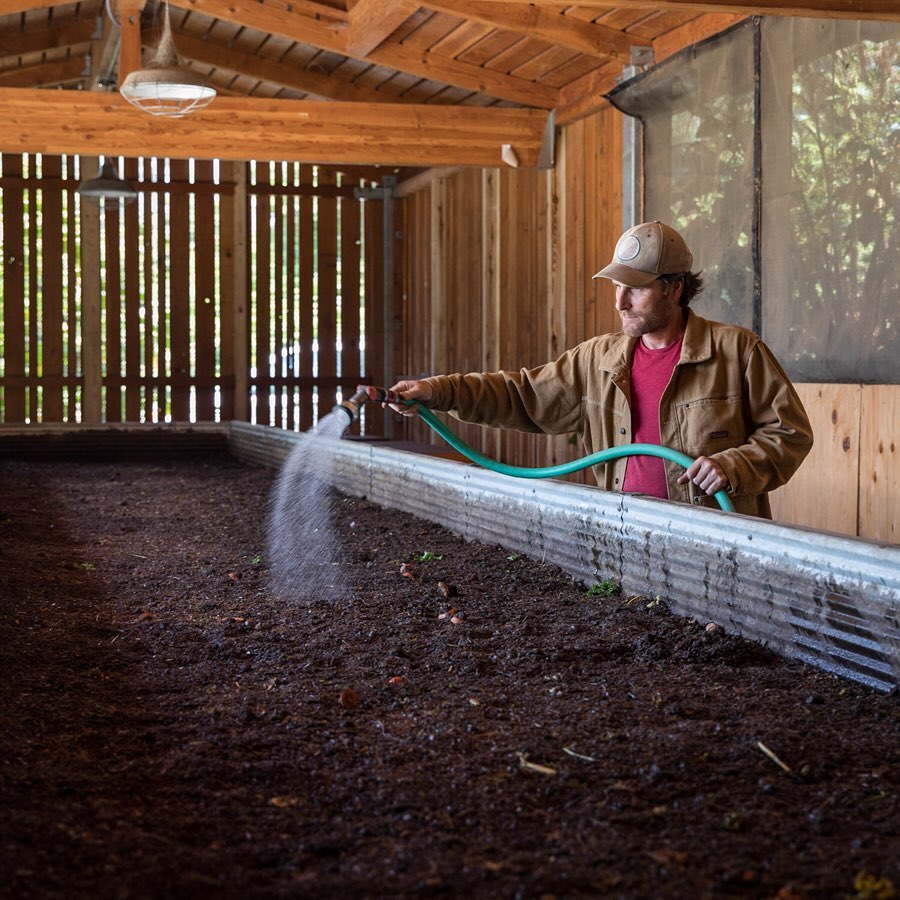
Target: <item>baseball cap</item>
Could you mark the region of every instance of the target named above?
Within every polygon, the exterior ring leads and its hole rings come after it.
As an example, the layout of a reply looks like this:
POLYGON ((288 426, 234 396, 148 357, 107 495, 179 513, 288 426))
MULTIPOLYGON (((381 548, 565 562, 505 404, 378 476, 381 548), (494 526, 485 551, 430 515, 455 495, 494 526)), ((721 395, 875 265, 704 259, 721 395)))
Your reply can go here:
POLYGON ((635 226, 625 232, 617 243, 612 262, 593 276, 607 278, 632 287, 644 287, 663 275, 690 272, 694 258, 681 235, 673 228, 657 220, 635 226))

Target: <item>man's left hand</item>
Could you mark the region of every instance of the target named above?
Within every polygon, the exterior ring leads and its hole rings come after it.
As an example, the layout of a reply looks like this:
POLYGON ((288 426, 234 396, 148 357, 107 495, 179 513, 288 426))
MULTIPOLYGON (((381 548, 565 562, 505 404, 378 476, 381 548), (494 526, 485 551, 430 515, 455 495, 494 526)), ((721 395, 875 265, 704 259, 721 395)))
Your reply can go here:
POLYGON ((677 484, 682 485, 692 482, 708 495, 712 495, 727 487, 729 483, 727 475, 719 464, 708 457, 700 456, 691 464, 679 478, 677 484))

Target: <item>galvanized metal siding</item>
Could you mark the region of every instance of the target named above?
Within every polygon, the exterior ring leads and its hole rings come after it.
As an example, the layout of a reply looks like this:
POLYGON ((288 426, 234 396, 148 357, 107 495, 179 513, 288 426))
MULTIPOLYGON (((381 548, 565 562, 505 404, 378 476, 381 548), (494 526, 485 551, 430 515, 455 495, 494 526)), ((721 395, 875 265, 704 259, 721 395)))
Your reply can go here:
MULTIPOLYGON (((762 642, 781 654, 886 691, 900 684, 900 548, 709 510, 555 481, 519 481, 475 466, 356 442, 329 440, 335 486, 345 492, 440 523, 467 538, 501 546, 552 563, 587 584, 608 578, 620 582, 625 593, 663 598, 675 613, 718 623, 728 631, 762 642)), ((279 465, 294 446, 310 437, 231 422, 230 443, 235 456, 265 465, 279 465)))

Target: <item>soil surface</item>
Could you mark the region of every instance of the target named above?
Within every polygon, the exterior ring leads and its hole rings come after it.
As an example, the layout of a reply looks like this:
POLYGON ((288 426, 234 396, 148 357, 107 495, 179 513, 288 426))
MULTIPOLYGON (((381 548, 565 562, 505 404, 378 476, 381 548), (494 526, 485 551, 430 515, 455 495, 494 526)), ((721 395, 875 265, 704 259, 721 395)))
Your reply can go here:
POLYGON ((590 593, 558 569, 498 548, 468 543, 439 527, 353 498, 337 499, 343 593, 335 599, 275 600, 266 568, 266 515, 275 473, 220 457, 147 463, 0 462, 0 861, 0 896, 18 898, 657 897, 889 898, 900 888, 899 700, 777 658, 761 647, 668 613, 663 600, 590 593))

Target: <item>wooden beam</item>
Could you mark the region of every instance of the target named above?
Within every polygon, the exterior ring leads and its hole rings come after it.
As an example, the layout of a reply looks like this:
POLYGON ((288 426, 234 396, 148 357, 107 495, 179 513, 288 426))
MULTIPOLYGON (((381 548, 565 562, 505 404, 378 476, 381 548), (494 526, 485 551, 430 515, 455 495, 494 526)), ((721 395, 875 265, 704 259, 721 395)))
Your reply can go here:
POLYGON ((635 45, 648 46, 650 41, 606 26, 585 22, 538 6, 514 2, 505 3, 493 0, 427 0, 426 7, 502 29, 532 35, 553 44, 579 52, 604 58, 611 57, 630 62, 630 48, 635 45))
POLYGON ((265 31, 328 51, 382 65, 427 79, 431 79, 512 102, 549 109, 557 104, 557 91, 552 87, 428 53, 411 51, 398 44, 384 44, 364 56, 352 53, 349 44, 349 28, 346 23, 333 23, 329 25, 291 11, 287 0, 269 0, 264 5, 255 0, 230 0, 226 5, 219 0, 174 0, 172 5, 253 29, 265 31))
POLYGON ((91 58, 92 62, 90 79, 88 85, 89 90, 105 89, 114 85, 114 74, 118 63, 121 29, 110 17, 103 15, 102 35, 94 41, 91 51, 91 58))
MULTIPOLYGON (((0 88, 38 88, 78 81, 86 77, 88 62, 87 54, 27 67, 0 71, 0 88)), ((40 116, 41 105, 37 105, 33 113, 36 119, 40 116)))
POLYGON ((207 108, 180 119, 155 118, 130 106, 116 93, 0 89, 0 152, 84 153, 132 156, 158 155, 179 158, 304 161, 314 163, 432 166, 441 165, 500 166, 502 144, 511 143, 523 168, 538 164, 548 115, 543 110, 308 101, 218 98, 207 108))
POLYGON ((560 104, 556 111, 556 126, 565 125, 591 114, 609 105, 604 96, 615 87, 618 78, 622 73, 621 63, 612 63, 587 73, 588 74, 564 87, 560 92, 560 104))
POLYGON ((331 77, 322 73, 267 59, 220 44, 181 33, 173 36, 179 53, 183 58, 250 77, 278 84, 284 87, 332 100, 355 102, 391 102, 392 98, 373 90, 356 87, 351 83, 331 77))
MULTIPOLYGON (((845 19, 900 21, 900 10, 896 0, 783 0, 752 0, 748 2, 736 2, 732 0, 579 0, 578 6, 607 10, 613 7, 620 9, 632 8, 726 13, 744 15, 761 15, 845 19)), ((278 15, 278 10, 288 14, 293 10, 315 11, 317 15, 331 18, 341 25, 342 11, 306 0, 269 0, 264 4, 250 0, 260 18, 268 21, 271 14, 278 15)), ((19 13, 37 9, 68 5, 70 0, 0 0, 0 15, 19 13)), ((172 5, 203 12, 207 15, 229 21, 229 10, 218 0, 205 0, 211 7, 220 7, 218 11, 208 11, 192 4, 191 0, 180 0, 172 5)), ((573 6, 572 0, 540 0, 540 6, 566 8, 573 6)), ((531 6, 535 0, 482 0, 482 2, 531 6)), ((244 23, 246 27, 272 31, 261 23, 255 24, 251 21, 244 23)), ((237 5, 229 0, 228 8, 237 5)))
POLYGON ((120 28, 118 76, 118 86, 120 87, 127 76, 142 67, 141 42, 141 14, 144 8, 146 0, 118 0, 117 6, 120 28))
POLYGON ((350 11, 348 17, 350 28, 347 45, 348 53, 357 58, 362 58, 385 41, 393 32, 416 12, 419 6, 412 0, 359 0, 350 11))
MULTIPOLYGON (((678 10, 692 12, 708 12, 744 15, 759 15, 864 20, 900 21, 900 10, 896 0, 787 0, 746 0, 740 3, 733 0, 579 0, 577 6, 607 10, 613 7, 619 9, 678 10)), ((540 0, 541 5, 562 8, 572 7, 572 0, 540 0)), ((511 3, 530 5, 533 0, 482 0, 486 3, 511 3)))
POLYGON ((90 43, 93 39, 97 25, 96 18, 70 20, 59 25, 23 30, 19 28, 8 28, 0 31, 0 57, 21 56, 26 54, 90 43))

